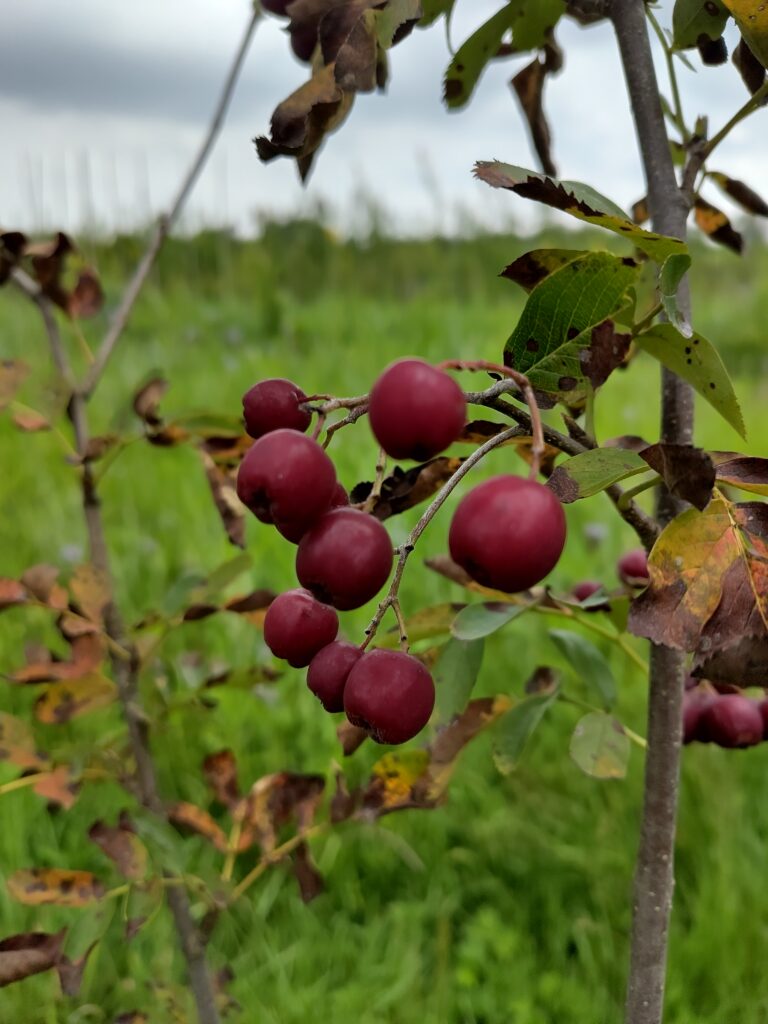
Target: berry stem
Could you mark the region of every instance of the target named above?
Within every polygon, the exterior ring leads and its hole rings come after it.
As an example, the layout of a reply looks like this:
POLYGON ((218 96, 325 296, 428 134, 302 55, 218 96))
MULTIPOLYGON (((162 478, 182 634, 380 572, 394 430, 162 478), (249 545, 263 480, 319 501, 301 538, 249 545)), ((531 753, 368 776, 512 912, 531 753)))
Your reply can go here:
POLYGON ((411 531, 403 545, 397 550, 398 557, 393 578, 388 593, 380 603, 374 616, 366 630, 361 649, 365 649, 374 637, 388 608, 393 606, 401 629, 401 637, 405 634, 398 597, 400 587, 406 563, 421 535, 458 484, 487 454, 513 437, 518 436, 518 427, 511 427, 490 439, 472 453, 446 482, 429 505, 411 531))
POLYGON ((531 469, 529 477, 534 480, 538 477, 541 461, 545 451, 545 446, 543 428, 540 412, 533 389, 527 377, 517 371, 502 365, 487 361, 472 361, 450 360, 438 364, 438 368, 448 370, 488 371, 500 374, 517 384, 529 409, 533 441, 531 456, 531 469))
POLYGON ((362 511, 369 513, 373 511, 381 494, 385 471, 386 471, 387 457, 383 448, 380 448, 375 469, 375 479, 370 493, 362 506, 362 511))

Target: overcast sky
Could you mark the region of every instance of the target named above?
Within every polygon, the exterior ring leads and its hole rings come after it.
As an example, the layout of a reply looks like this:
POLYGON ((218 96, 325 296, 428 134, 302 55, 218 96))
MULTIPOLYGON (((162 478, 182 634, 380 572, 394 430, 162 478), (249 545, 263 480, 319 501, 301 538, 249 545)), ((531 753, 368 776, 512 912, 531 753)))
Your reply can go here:
MULTIPOLYGON (((0 55, 0 123, 2 127, 0 226, 33 231, 57 226, 75 232, 94 222, 105 229, 142 223, 166 206, 197 145, 249 13, 248 0, 74 0, 4 0, 0 55)), ((391 81, 386 95, 360 95, 348 123, 325 144, 307 188, 300 186, 292 161, 258 162, 251 139, 267 132, 272 108, 307 77, 307 68, 293 59, 280 20, 269 17, 259 26, 224 132, 188 206, 187 225, 231 223, 248 232, 261 212, 291 212, 322 201, 333 207, 335 220, 346 227, 362 218, 366 193, 391 211, 398 230, 452 229, 466 210, 473 219, 491 225, 513 217, 526 224, 525 201, 475 182, 470 173, 474 160, 495 158, 535 167, 527 135, 506 82, 528 58, 498 62, 484 76, 470 106, 448 114, 441 104, 441 77, 449 58, 443 23, 416 32, 391 53, 391 81)), ((604 25, 584 29, 564 20, 557 34, 566 51, 566 69, 548 84, 547 100, 561 177, 586 180, 626 207, 644 192, 634 137, 627 113, 624 85, 610 29, 604 25)), ((716 128, 747 98, 744 88, 732 65, 690 72, 680 65, 684 102, 691 115, 706 110, 716 128)), ((768 112, 760 112, 721 148, 717 166, 768 193, 768 112)), ((452 30, 456 43, 498 8, 500 0, 459 0, 452 30)), ((672 0, 663 0, 659 17, 669 25, 672 0)))

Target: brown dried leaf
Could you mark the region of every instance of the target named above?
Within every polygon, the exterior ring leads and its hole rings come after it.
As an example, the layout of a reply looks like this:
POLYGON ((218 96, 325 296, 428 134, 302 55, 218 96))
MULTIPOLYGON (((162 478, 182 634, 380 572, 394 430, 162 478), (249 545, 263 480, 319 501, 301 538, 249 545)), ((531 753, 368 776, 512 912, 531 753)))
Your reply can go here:
POLYGON ((335 790, 330 805, 329 815, 332 823, 338 823, 346 820, 354 813, 357 803, 357 793, 350 794, 343 772, 337 770, 335 776, 335 790))
POLYGON ((0 231, 0 285, 4 284, 10 276, 11 272, 21 259, 27 242, 26 236, 19 231, 0 231))
POLYGON ((98 940, 94 940, 76 961, 66 956, 62 956, 55 966, 58 974, 62 992, 66 996, 77 996, 81 986, 83 974, 89 957, 98 944, 98 940))
POLYGON ((306 903, 310 902, 322 893, 325 887, 323 878, 313 860, 309 847, 306 842, 302 842, 293 853, 292 862, 293 870, 298 883, 302 900, 306 903))
POLYGON ((756 93, 763 85, 766 75, 766 70, 763 65, 753 53, 745 39, 741 37, 732 54, 732 60, 747 88, 752 94, 756 93))
POLYGON ((368 732, 364 729, 353 725, 346 719, 339 724, 336 730, 337 737, 341 745, 343 756, 348 757, 355 753, 368 737, 368 732))
POLYGON ((645 196, 634 203, 631 210, 633 222, 639 225, 642 225, 650 220, 650 210, 649 212, 647 197, 645 196))
POLYGON ((0 409, 5 408, 14 397, 29 373, 29 366, 21 360, 2 359, 0 363, 0 409))
POLYGON ((234 753, 229 748, 207 756, 203 762, 203 774, 206 782, 212 790, 216 799, 223 805, 232 810, 240 803, 240 796, 237 775, 237 765, 234 753))
POLYGON ((25 667, 16 671, 9 676, 10 681, 23 684, 30 684, 69 679, 76 679, 92 672, 100 666, 104 658, 104 644, 102 638, 92 633, 74 638, 71 644, 71 659, 64 661, 53 660, 48 651, 48 656, 41 659, 37 651, 31 652, 35 660, 31 660, 25 667))
POLYGON ((59 960, 67 929, 63 929, 55 935, 41 932, 18 934, 0 941, 0 988, 31 976, 54 968, 59 960))
POLYGON ((11 897, 26 905, 35 906, 50 904, 72 907, 81 907, 100 900, 104 896, 106 889, 102 882, 91 872, 62 869, 33 868, 17 871, 8 878, 7 884, 11 897))
POLYGON ((227 838, 223 831, 209 814, 201 808, 188 802, 180 802, 171 806, 168 811, 168 820, 178 828, 196 833, 210 842, 221 852, 226 852, 228 847, 227 838))
POLYGON ((187 622, 192 621, 198 621, 209 617, 220 611, 219 606, 211 604, 193 604, 184 611, 183 617, 183 621, 187 622))
POLYGON ((306 775, 289 772, 281 772, 265 776, 254 783, 246 798, 240 850, 244 850, 256 843, 267 853, 276 847, 279 828, 290 821, 295 821, 299 832, 309 828, 313 821, 324 791, 325 779, 319 775, 306 775))
POLYGON ((153 427, 159 427, 162 423, 162 418, 159 412, 159 403, 169 388, 169 382, 162 378, 153 378, 144 385, 134 396, 132 405, 135 413, 146 424, 153 427))
MULTIPOLYGON (((377 44, 375 15, 369 9, 380 3, 380 0, 349 0, 331 7, 320 21, 318 36, 323 63, 333 67, 336 82, 345 91, 372 91, 376 86, 377 44)), ((295 24, 295 15, 292 10, 292 24, 295 24)))
POLYGON ((94 822, 87 835, 113 862, 124 877, 133 881, 140 881, 146 876, 149 859, 146 847, 130 825, 130 821, 122 815, 117 827, 110 826, 101 821, 94 822))
POLYGON ((607 320, 592 329, 589 347, 579 350, 579 360, 582 372, 590 381, 594 389, 604 384, 612 372, 626 362, 632 341, 632 335, 628 333, 617 333, 613 320, 607 320))
POLYGON ((715 481, 715 468, 711 457, 701 449, 688 445, 678 445, 667 443, 659 443, 643 449, 639 454, 663 479, 672 494, 693 505, 702 512, 710 502, 715 481))
POLYGON ((84 616, 99 627, 103 626, 103 617, 104 611, 111 599, 111 586, 108 574, 88 563, 77 567, 69 583, 70 590, 84 616))
POLYGON ((27 246, 25 254, 31 256, 33 274, 43 293, 54 303, 66 311, 68 307, 68 293, 60 281, 67 255, 76 249, 70 238, 62 232, 58 232, 55 238, 49 242, 35 244, 27 246))
POLYGON ((21 582, 36 599, 47 604, 59 576, 59 569, 52 565, 42 563, 30 567, 21 575, 21 582))
POLYGON ((555 51, 551 44, 546 49, 544 59, 536 58, 513 77, 510 84, 519 101, 529 127, 532 142, 544 172, 549 175, 556 176, 558 171, 551 156, 551 131, 543 108, 543 91, 548 74, 563 63, 561 55, 559 61, 554 61, 548 56, 548 51, 555 51))
POLYGON ((0 711, 0 760, 6 760, 22 768, 36 768, 45 767, 48 762, 47 758, 38 751, 33 734, 27 723, 7 713, 0 711))
POLYGON ((69 679, 50 683, 43 694, 36 700, 34 712, 37 719, 46 724, 62 724, 106 706, 116 699, 117 689, 113 681, 98 673, 91 673, 75 679, 69 679))
POLYGON ((48 772, 40 772, 33 786, 33 791, 50 803, 56 804, 66 810, 70 809, 75 803, 80 791, 81 785, 79 780, 75 775, 72 766, 63 764, 48 772))
POLYGON ((224 606, 224 610, 235 614, 244 615, 250 619, 263 621, 263 615, 277 595, 271 590, 263 588, 252 591, 246 595, 229 600, 224 606))
MULTIPOLYGON (((425 501, 435 494, 462 464, 463 459, 442 456, 404 471, 397 465, 392 474, 383 481, 380 495, 375 500, 371 513, 381 521, 403 512, 425 501)), ((351 491, 350 501, 355 504, 365 502, 373 486, 368 483, 360 483, 351 491)))
POLYGON ((25 603, 28 599, 28 595, 26 590, 22 583, 14 579, 6 578, 0 578, 0 610, 25 603))
POLYGON ((698 228, 714 241, 725 246, 738 254, 743 251, 743 236, 735 230, 726 214, 702 198, 697 196, 694 203, 694 218, 698 228))
POLYGON ((12 416, 12 421, 16 427, 25 432, 33 433, 45 431, 51 429, 51 425, 47 419, 39 413, 31 409, 24 410, 15 412, 12 416))
POLYGON ((230 542, 240 548, 245 548, 245 508, 236 493, 236 473, 220 468, 206 450, 202 446, 199 451, 214 502, 230 542))
POLYGON ((768 459, 744 456, 734 452, 711 452, 710 456, 715 466, 716 475, 719 482, 750 492, 768 496, 768 459))
POLYGON ((144 1012, 133 1010, 121 1014, 113 1019, 113 1024, 148 1024, 149 1018, 144 1012))
POLYGON ((71 317, 79 319, 91 317, 97 314, 103 306, 104 297, 100 282, 95 270, 90 267, 86 267, 81 270, 74 288, 68 297, 67 306, 67 311, 71 317))

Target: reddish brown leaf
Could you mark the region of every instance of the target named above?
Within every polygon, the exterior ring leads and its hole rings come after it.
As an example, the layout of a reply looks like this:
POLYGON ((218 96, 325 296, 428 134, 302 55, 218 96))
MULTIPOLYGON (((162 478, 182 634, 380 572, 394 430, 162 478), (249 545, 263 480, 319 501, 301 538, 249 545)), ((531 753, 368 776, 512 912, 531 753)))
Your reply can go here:
POLYGON ((237 765, 234 753, 230 750, 226 749, 205 757, 203 764, 203 773, 205 780, 213 792, 218 801, 232 811, 240 802, 240 796, 237 775, 237 765))
POLYGON ((35 932, 15 935, 0 941, 0 987, 22 980, 28 977, 54 968, 59 960, 66 933, 66 928, 55 934, 35 932))
POLYGON ((0 712, 0 760, 6 760, 22 768, 39 768, 47 765, 47 758, 38 751, 34 737, 27 723, 18 718, 4 712, 0 712))
POLYGON ((768 459, 744 456, 734 452, 711 452, 710 456, 714 464, 718 482, 732 486, 750 492, 768 496, 768 459))
POLYGON ((544 111, 543 100, 543 91, 548 74, 559 69, 562 64, 562 53, 553 43, 546 48, 543 60, 537 57, 513 77, 510 84, 519 101, 529 127, 532 142, 544 172, 549 175, 556 176, 557 170, 551 155, 551 131, 544 111))
POLYGON ((81 270, 74 288, 68 297, 67 306, 67 311, 72 318, 87 318, 96 315, 102 308, 104 297, 99 279, 94 269, 90 267, 86 267, 81 270))
POLYGON ((75 803, 80 791, 81 783, 74 773, 72 766, 63 764, 48 772, 41 772, 37 777, 33 787, 34 792, 51 803, 59 805, 66 810, 71 808, 75 803))
POLYGON ((62 956, 56 964, 56 968, 63 994, 67 996, 78 996, 82 981, 82 977, 90 955, 98 944, 98 940, 92 942, 80 957, 73 961, 68 956, 62 956))
MULTIPOLYGON (((376 518, 382 521, 394 515, 399 514, 425 501, 438 491, 460 466, 464 460, 442 456, 404 471, 397 465, 392 475, 383 481, 380 494, 375 500, 371 511, 376 518)), ((353 504, 365 503, 372 489, 372 483, 360 483, 351 491, 350 499, 353 504)))
POLYGON ((12 419, 14 425, 23 431, 31 433, 45 431, 50 429, 51 425, 47 419, 39 413, 31 409, 14 412, 12 419))
POLYGON ((168 381, 162 378, 154 378, 149 381, 133 396, 133 409, 137 416, 150 426, 161 426, 162 418, 159 412, 159 404, 169 387, 168 381))
POLYGON ((538 666, 526 682, 524 689, 526 694, 550 694, 555 692, 558 688, 559 684, 557 671, 549 666, 538 666))
POLYGON ((594 389, 604 384, 612 372, 626 362, 633 336, 628 333, 617 333, 613 321, 607 320, 592 329, 589 347, 580 350, 579 359, 582 372, 590 381, 594 389))
POLYGON ((276 596, 275 592, 267 589, 258 589, 246 595, 229 600, 224 606, 224 610, 263 621, 263 615, 257 615, 253 613, 265 613, 276 596))
POLYGON ((220 611, 219 606, 212 604, 193 604, 184 611, 183 617, 183 621, 187 622, 194 621, 198 621, 209 617, 220 611))
POLYGON ((216 507, 230 542, 241 548, 245 548, 245 508, 237 495, 235 483, 235 473, 220 468, 204 448, 200 448, 199 452, 205 469, 206 476, 216 507))
POLYGON ((69 660, 53 660, 49 654, 43 660, 36 651, 31 652, 35 660, 31 660, 25 667, 16 671, 8 677, 14 683, 29 684, 78 678, 94 672, 101 664, 104 658, 104 644, 102 638, 92 634, 74 638, 71 643, 71 656, 69 660))
POLYGON ((29 372, 29 366, 21 360, 2 359, 0 363, 0 410, 4 408, 15 396, 29 372))
POLYGON ((61 283, 61 279, 67 255, 76 249, 70 238, 62 232, 58 232, 53 241, 26 246, 26 255, 30 255, 34 275, 44 295, 61 308, 67 311, 68 303, 68 293, 61 283))
POLYGON ((47 724, 62 724, 108 705, 116 699, 117 689, 113 681, 98 673, 92 673, 73 679, 67 679, 48 684, 45 691, 35 703, 35 715, 38 720, 47 724))
POLYGON ((122 818, 115 828, 101 821, 94 822, 88 833, 89 838, 112 860, 122 875, 132 881, 142 880, 146 875, 148 864, 148 853, 144 844, 136 834, 126 818, 122 818))
POLYGON ((689 445, 676 445, 668 443, 659 443, 643 449, 639 454, 663 479, 672 494, 693 505, 702 512, 710 502, 715 481, 715 469, 711 457, 704 451, 689 445))
POLYGON ((201 808, 188 802, 180 802, 171 806, 168 811, 168 818, 170 822, 180 829, 193 832, 201 836, 210 842, 221 852, 226 852, 228 847, 227 838, 223 831, 208 813, 201 808))
POLYGON ((632 216, 633 222, 639 225, 642 225, 650 220, 650 213, 648 206, 647 197, 644 197, 634 203, 632 207, 632 216))
POLYGON ((106 890, 102 882, 90 872, 61 869, 32 868, 15 872, 6 880, 11 897, 24 904, 34 906, 49 904, 72 907, 81 907, 100 900, 104 895, 106 890))
POLYGON ((701 197, 696 197, 694 205, 694 217, 698 228, 714 241, 719 243, 739 254, 743 251, 743 236, 734 229, 727 215, 701 197))
POLYGON ((368 737, 368 731, 353 725, 345 719, 337 728, 336 733, 342 748, 343 755, 346 757, 351 756, 362 744, 368 737))
POLYGON ((323 878, 313 861, 310 850, 306 842, 302 842, 294 851, 292 859, 292 867, 299 886, 301 897, 305 903, 309 903, 322 893, 325 887, 323 878))
POLYGON ((295 821, 298 831, 303 831, 312 824, 324 790, 325 779, 318 775, 305 775, 288 772, 280 772, 263 777, 255 782, 246 798, 246 807, 243 818, 243 829, 240 850, 247 849, 256 842, 266 853, 275 848, 279 829, 288 822, 295 821))
POLYGON ((26 603, 28 596, 25 588, 18 580, 7 578, 0 578, 0 610, 26 603))
MULTIPOLYGON (((347 2, 331 5, 319 23, 318 38, 324 64, 333 66, 335 81, 344 91, 372 91, 376 86, 377 47, 374 16, 366 12, 377 4, 380 0, 345 0, 347 2)), ((296 14, 292 8, 292 26, 296 24, 296 14)))
POLYGON ((43 564, 37 564, 25 570, 21 577, 21 582, 36 599, 47 604, 59 576, 59 569, 53 565, 43 564))
POLYGON ((330 806, 330 819, 332 823, 336 823, 347 820, 355 811, 357 803, 357 794, 350 794, 344 774, 338 769, 335 776, 335 789, 330 806))

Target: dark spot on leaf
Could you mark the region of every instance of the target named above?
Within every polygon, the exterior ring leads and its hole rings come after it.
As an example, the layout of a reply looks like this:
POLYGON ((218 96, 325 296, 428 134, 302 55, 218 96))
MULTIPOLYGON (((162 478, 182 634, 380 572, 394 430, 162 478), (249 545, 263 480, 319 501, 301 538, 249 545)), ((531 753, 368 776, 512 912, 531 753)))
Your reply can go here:
POLYGON ((699 344, 699 340, 698 338, 694 338, 693 343, 694 345, 698 345, 699 344))
POLYGON ((688 345, 685 349, 685 351, 686 355, 690 355, 692 351, 691 347, 689 346, 688 345))
POLYGON ((689 357, 686 361, 687 365, 692 365, 692 359, 690 358, 689 357))
POLYGON ((455 68, 456 72, 460 74, 464 72, 464 65, 462 64, 457 64, 455 68))
POLYGON ((455 79, 446 79, 444 89, 445 99, 450 100, 458 99, 458 98, 463 95, 463 87, 461 82, 455 79))
POLYGON ((624 257, 621 261, 623 266, 635 266, 635 260, 629 257, 624 257))
POLYGON ((578 329, 574 327, 569 327, 567 334, 567 339, 572 340, 576 338, 581 333, 578 329))
POLYGON ((714 390, 716 387, 715 383, 714 382, 710 382, 709 387, 714 390))
POLYGON ((530 352, 537 352, 539 349, 539 343, 533 338, 529 338, 526 343, 526 350, 530 352))
POLYGON ((576 386, 577 382, 575 378, 568 376, 559 377, 558 385, 561 391, 567 391, 573 390, 576 386))
POLYGON ((714 17, 718 16, 719 12, 717 4, 712 1, 714 0, 707 0, 704 7, 707 13, 714 17))
POLYGON ((626 232, 630 232, 633 230, 632 226, 628 225, 620 224, 622 225, 619 225, 620 230, 626 232))

